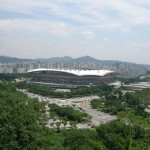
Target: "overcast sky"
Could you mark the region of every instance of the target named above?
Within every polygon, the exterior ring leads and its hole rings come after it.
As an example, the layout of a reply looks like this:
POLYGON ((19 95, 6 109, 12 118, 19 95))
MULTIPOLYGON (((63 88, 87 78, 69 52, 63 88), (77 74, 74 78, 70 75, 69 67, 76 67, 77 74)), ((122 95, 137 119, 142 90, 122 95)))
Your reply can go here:
POLYGON ((65 56, 78 57, 88 55, 103 60, 119 60, 139 63, 150 64, 150 0, 0 0, 0 55, 12 56, 24 58, 47 58, 57 56, 65 56))

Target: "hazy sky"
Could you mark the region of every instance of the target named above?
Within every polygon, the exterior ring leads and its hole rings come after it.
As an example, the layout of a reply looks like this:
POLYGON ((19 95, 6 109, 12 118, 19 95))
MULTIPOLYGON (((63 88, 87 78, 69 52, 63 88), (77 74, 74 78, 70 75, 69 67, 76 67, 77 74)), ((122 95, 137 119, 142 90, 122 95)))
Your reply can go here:
POLYGON ((0 0, 0 55, 12 56, 24 58, 35 58, 61 56, 67 56, 78 57, 88 55, 102 60, 106 59, 127 61, 139 63, 145 63, 150 64, 150 0, 0 0))

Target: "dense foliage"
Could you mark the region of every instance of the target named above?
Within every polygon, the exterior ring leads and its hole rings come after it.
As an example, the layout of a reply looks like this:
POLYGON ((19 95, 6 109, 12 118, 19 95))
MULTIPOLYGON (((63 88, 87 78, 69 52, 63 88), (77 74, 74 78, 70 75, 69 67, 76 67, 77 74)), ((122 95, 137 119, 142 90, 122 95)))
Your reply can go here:
POLYGON ((110 150, 148 150, 149 147, 150 149, 150 142, 149 144, 150 138, 150 129, 145 129, 139 126, 135 125, 127 125, 122 122, 118 121, 113 121, 113 122, 105 124, 100 126, 96 129, 100 139, 105 146, 110 150))
POLYGON ((35 149, 48 149, 48 147, 52 144, 50 140, 50 131, 45 128, 45 120, 46 122, 44 115, 44 104, 43 104, 39 102, 35 99, 31 99, 29 98, 25 95, 16 91, 13 85, 7 83, 5 84, 0 84, 0 137, 0 149, 12 150, 35 149))
POLYGON ((113 87, 108 85, 104 85, 89 87, 81 87, 76 89, 72 89, 71 92, 56 92, 55 89, 50 87, 51 86, 36 85, 32 84, 28 84, 24 82, 25 83, 20 83, 16 84, 17 87, 21 89, 22 87, 22 89, 26 89, 30 92, 37 94, 44 95, 42 96, 47 96, 59 98, 69 98, 74 97, 81 96, 96 95, 94 94, 98 95, 103 96, 101 95, 106 95, 112 91, 113 89, 113 87))
POLYGON ((63 145, 65 149, 66 150, 107 150, 106 146, 103 144, 99 138, 99 137, 96 131, 92 130, 80 129, 76 130, 72 130, 64 131, 62 132, 65 137, 63 145))
POLYGON ((150 142, 149 144, 150 136, 150 129, 146 129, 142 128, 139 126, 127 125, 122 122, 119 120, 99 126, 99 127, 96 128, 96 132, 95 130, 76 130, 62 131, 62 133, 65 137, 63 145, 64 145, 67 150, 93 150, 141 150, 148 150, 149 147, 150 149, 150 142))
POLYGON ((128 93, 128 92, 123 95, 124 94, 116 94, 120 91, 118 90, 117 92, 115 91, 112 93, 106 96, 102 99, 90 101, 93 108, 109 113, 114 114, 118 114, 121 119, 125 119, 124 118, 129 120, 133 123, 143 126, 147 127, 150 126, 150 114, 146 112, 145 113, 145 109, 149 104, 150 106, 150 89, 145 89, 132 93, 128 93))
POLYGON ((68 107, 61 107, 55 104, 51 104, 49 105, 50 109, 51 114, 52 113, 56 113, 56 115, 58 115, 60 117, 64 118, 66 120, 72 121, 76 121, 77 123, 86 122, 88 118, 88 114, 83 112, 81 112, 72 108, 73 107, 66 106, 68 107))
POLYGON ((127 84, 132 83, 136 83, 140 81, 139 77, 133 78, 120 78, 120 77, 117 79, 123 83, 127 84))
POLYGON ((120 78, 120 77, 117 79, 123 83, 128 84, 132 83, 145 82, 150 81, 150 77, 147 73, 147 76, 146 74, 144 78, 137 77, 133 78, 120 78))
POLYGON ((0 73, 0 81, 13 81, 18 78, 30 78, 31 76, 32 75, 26 73, 14 74, 16 73, 8 74, 4 74, 0 73))
POLYGON ((146 106, 150 105, 150 89, 145 89, 132 93, 128 93, 128 92, 124 94, 120 93, 119 89, 118 91, 114 90, 113 93, 108 94, 110 95, 105 96, 105 99, 93 100, 91 103, 94 108, 102 108, 103 111, 110 112, 115 114, 119 111, 125 111, 127 109, 132 109, 130 108, 137 110, 141 110, 145 108, 146 108, 146 106))
MULTIPOLYGON (((13 150, 75 150, 142 150, 146 150, 150 149, 150 129, 148 125, 147 127, 131 123, 127 120, 124 121, 120 120, 114 121, 100 126, 95 129, 97 130, 80 129, 60 130, 59 132, 53 129, 49 129, 45 127, 45 123, 46 119, 44 114, 44 105, 46 104, 40 102, 36 99, 32 99, 21 93, 16 91, 14 85, 7 83, 0 83, 0 138, 0 149, 13 150)), ((55 112, 59 113, 63 116, 69 113, 74 115, 71 118, 75 115, 73 110, 69 108, 65 110, 59 108, 53 105, 55 112), (61 113, 60 110, 64 110, 61 113), (56 107, 58 111, 58 112, 56 111, 56 107)), ((133 108, 137 108, 134 105, 133 108)), ((123 113, 119 115, 124 115, 123 113)))

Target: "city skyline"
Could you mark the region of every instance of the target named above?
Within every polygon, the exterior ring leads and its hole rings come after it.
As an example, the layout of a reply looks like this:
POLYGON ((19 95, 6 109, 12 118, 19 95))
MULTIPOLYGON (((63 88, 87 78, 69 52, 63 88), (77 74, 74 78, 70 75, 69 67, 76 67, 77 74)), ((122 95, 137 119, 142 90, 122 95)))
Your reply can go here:
POLYGON ((0 55, 10 56, 22 58, 46 58, 68 56, 75 58, 87 55, 102 60, 116 60, 132 62, 143 64, 150 64, 149 54, 150 55, 150 14, 150 1, 146 0, 111 0, 107 1, 97 0, 92 1, 88 0, 78 1, 80 0, 50 0, 52 1, 44 0, 28 0, 24 1, 14 0, 2 0, 0 7, 0 55))

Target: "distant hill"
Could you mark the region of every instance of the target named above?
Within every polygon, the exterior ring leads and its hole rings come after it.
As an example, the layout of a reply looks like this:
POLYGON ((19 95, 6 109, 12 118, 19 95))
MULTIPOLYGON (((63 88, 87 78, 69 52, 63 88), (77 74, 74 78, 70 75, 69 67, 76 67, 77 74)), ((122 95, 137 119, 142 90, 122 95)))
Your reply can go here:
POLYGON ((73 58, 68 56, 63 56, 65 57, 59 57, 45 58, 37 58, 36 60, 40 61, 41 62, 64 62, 73 61, 74 59, 73 58))
POLYGON ((79 62, 100 62, 100 60, 94 58, 89 56, 85 56, 76 58, 74 58, 67 56, 63 56, 65 57, 59 57, 45 58, 41 58, 35 59, 42 62, 72 62, 70 61, 79 62))
POLYGON ((102 60, 101 62, 104 64, 109 65, 122 64, 128 64, 139 65, 135 63, 121 61, 115 60, 102 60))
POLYGON ((76 58, 68 57, 70 56, 59 57, 45 58, 29 59, 24 59, 13 57, 4 56, 0 56, 0 63, 15 63, 28 62, 32 62, 32 61, 44 63, 45 61, 45 63, 48 62, 92 62, 104 64, 110 66, 108 65, 119 66, 121 64, 129 64, 133 66, 150 66, 148 65, 138 64, 129 62, 125 62, 116 60, 99 60, 95 58, 89 56, 85 56, 76 58))
POLYGON ((99 60, 89 56, 85 56, 76 58, 74 58, 67 56, 63 56, 65 57, 60 57, 46 58, 39 58, 36 60, 43 62, 72 62, 70 61, 79 62, 98 62, 99 60))
POLYGON ((22 59, 14 57, 2 56, 0 56, 0 63, 14 63, 21 62, 25 62, 34 61, 31 59, 22 59))
POLYGON ((99 62, 101 61, 97 59, 89 56, 82 56, 84 57, 75 58, 74 61, 77 62, 99 62))
POLYGON ((99 63, 107 65, 114 65, 114 66, 122 64, 128 64, 136 66, 134 65, 138 66, 136 65, 142 66, 140 65, 145 66, 147 65, 138 64, 129 62, 127 62, 116 60, 99 60, 95 58, 89 56, 85 56, 76 58, 68 57, 70 56, 66 56, 64 57, 60 57, 44 58, 40 58, 36 59, 37 61, 44 62, 92 62, 99 63))

